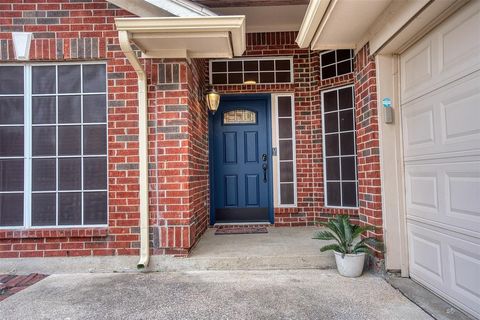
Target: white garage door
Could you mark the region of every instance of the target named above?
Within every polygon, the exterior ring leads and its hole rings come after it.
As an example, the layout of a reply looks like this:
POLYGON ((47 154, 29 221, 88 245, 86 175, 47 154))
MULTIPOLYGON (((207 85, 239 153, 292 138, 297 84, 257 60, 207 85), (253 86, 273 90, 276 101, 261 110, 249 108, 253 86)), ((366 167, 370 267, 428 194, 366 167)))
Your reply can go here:
POLYGON ((471 314, 480 317, 480 1, 473 2, 444 22, 401 55, 401 99, 405 173, 405 183, 410 274, 412 278, 471 314))

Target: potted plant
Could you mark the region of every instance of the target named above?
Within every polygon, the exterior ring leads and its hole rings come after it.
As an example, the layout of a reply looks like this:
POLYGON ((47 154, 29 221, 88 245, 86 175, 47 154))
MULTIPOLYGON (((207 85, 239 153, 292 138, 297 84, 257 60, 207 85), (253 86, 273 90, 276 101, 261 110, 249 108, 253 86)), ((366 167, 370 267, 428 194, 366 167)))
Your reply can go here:
POLYGON ((335 240, 336 243, 329 244, 322 247, 319 251, 324 252, 330 250, 334 251, 337 268, 338 272, 343 276, 348 277, 357 277, 361 275, 363 271, 365 256, 370 250, 367 244, 376 245, 377 243, 376 239, 369 237, 364 238, 358 241, 358 238, 366 231, 374 230, 374 226, 360 226, 351 223, 348 215, 339 215, 328 222, 320 222, 319 224, 328 229, 317 232, 313 239, 324 240, 335 240))

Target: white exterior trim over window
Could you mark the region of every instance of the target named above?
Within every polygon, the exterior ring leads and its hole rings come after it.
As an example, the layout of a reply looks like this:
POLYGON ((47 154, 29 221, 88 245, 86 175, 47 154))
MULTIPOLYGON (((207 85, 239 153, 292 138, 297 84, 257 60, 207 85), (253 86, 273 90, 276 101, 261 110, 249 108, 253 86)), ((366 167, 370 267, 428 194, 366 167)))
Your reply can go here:
POLYGON ((282 208, 297 207, 297 183, 296 160, 295 125, 295 112, 294 93, 281 93, 279 94, 272 94, 272 148, 277 151, 273 153, 273 172, 274 180, 273 178, 274 196, 274 207, 282 208), (280 141, 292 141, 292 160, 280 160, 280 154, 281 150, 280 141), (281 182, 281 163, 287 163, 287 162, 292 164, 292 171, 293 181, 289 182, 281 182), (289 184, 293 185, 293 199, 292 203, 283 203, 281 193, 281 186, 284 184, 289 184), (279 98, 283 97, 290 98, 290 116, 279 116, 279 98), (283 120, 290 120, 291 130, 291 138, 280 138, 280 121, 283 120))
MULTIPOLYGON (((89 227, 104 227, 108 225, 108 146, 108 108, 107 103, 108 99, 106 63, 97 61, 93 62, 51 63, 7 64, 1 66, 10 66, 23 67, 23 76, 24 90, 23 94, 0 94, 0 97, 13 97, 18 96, 23 97, 24 111, 23 119, 24 135, 24 157, 0 157, 0 159, 24 159, 23 196, 23 226, 0 226, 0 229, 21 229, 89 227), (55 194, 55 224, 38 225, 34 226, 32 220, 32 199, 34 194, 55 194), (35 160, 55 160, 55 189, 33 191, 33 168, 35 160), (85 194, 93 195, 97 193, 106 193, 106 224, 87 224, 84 220, 85 194), (77 224, 59 224, 59 195, 68 194, 80 194, 81 208, 81 222, 77 224), (85 188, 84 177, 84 159, 98 160, 103 158, 106 162, 106 188, 85 188), (80 160, 80 188, 67 188, 61 191, 59 186, 60 160, 80 160), (55 128, 55 155, 33 155, 34 128, 43 128, 55 128), (32 69, 36 67, 55 67, 55 91, 47 93, 34 93, 32 69), (105 67, 105 90, 88 92, 84 92, 83 67, 86 65, 97 65, 105 67), (59 128, 69 128, 77 127, 80 131, 80 153, 70 154, 59 154, 59 128), (80 66, 79 92, 59 93, 59 71, 60 66, 80 66), (105 152, 100 154, 94 152, 86 154, 84 150, 84 127, 91 128, 105 126, 105 152), (53 98, 55 106, 55 121, 46 123, 34 123, 33 116, 33 98, 53 98), (84 121, 84 97, 105 96, 105 121, 95 119, 91 121, 84 121), (59 99, 63 97, 77 97, 80 104, 80 121, 70 121, 62 122, 59 118, 59 99)), ((0 125, 4 127, 10 125, 0 125)))
POLYGON ((355 114, 353 90, 354 86, 352 85, 347 85, 327 90, 321 91, 322 111, 322 130, 323 164, 325 199, 325 207, 332 208, 349 208, 353 209, 358 208, 358 174, 356 149, 356 143, 355 114), (350 184, 355 182, 355 201, 356 205, 348 206, 344 205, 343 187, 344 183, 350 184), (329 204, 329 191, 328 184, 330 183, 338 183, 340 196, 340 205, 333 205, 329 204), (354 179, 344 179, 343 175, 343 159, 350 159, 354 157, 354 179), (349 134, 353 132, 353 152, 351 153, 343 154, 342 145, 342 134, 349 134), (346 108, 340 106, 340 101, 339 92, 343 89, 352 89, 351 107, 346 108), (327 169, 327 159, 338 159, 338 179, 329 179, 327 169), (328 151, 327 138, 328 135, 337 136, 338 142, 338 150, 336 155, 327 155, 328 151), (348 112, 353 110, 353 128, 346 130, 342 130, 342 120, 348 121, 348 118, 342 119, 340 114, 343 112, 348 112), (325 95, 331 92, 336 92, 336 110, 326 111, 326 100, 325 95), (326 117, 331 114, 337 114, 337 129, 330 132, 326 132, 326 117))

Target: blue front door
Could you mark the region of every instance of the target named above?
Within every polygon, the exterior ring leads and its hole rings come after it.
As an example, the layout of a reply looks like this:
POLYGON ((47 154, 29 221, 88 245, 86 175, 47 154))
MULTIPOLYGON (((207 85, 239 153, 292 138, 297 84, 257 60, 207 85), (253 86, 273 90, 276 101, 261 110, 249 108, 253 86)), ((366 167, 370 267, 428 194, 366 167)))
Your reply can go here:
POLYGON ((212 121, 213 125, 213 146, 211 159, 213 163, 213 199, 212 222, 247 222, 270 221, 271 185, 270 169, 271 163, 268 125, 269 121, 268 112, 268 100, 263 97, 227 97, 223 96, 218 110, 213 117, 212 121))

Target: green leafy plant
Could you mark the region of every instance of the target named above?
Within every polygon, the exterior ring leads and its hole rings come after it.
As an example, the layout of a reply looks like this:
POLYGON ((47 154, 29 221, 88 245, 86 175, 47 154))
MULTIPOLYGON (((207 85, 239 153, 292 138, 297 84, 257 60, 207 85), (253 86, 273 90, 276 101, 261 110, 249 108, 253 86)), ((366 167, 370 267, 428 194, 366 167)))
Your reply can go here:
POLYGON ((322 252, 330 250, 333 250, 342 254, 342 258, 345 254, 370 253, 370 249, 368 245, 374 246, 376 247, 379 243, 375 238, 369 237, 362 238, 360 241, 355 241, 365 232, 374 230, 374 226, 360 226, 351 223, 348 215, 339 215, 327 222, 320 222, 319 224, 328 230, 323 230, 316 233, 313 239, 324 240, 334 240, 337 242, 335 243, 323 246, 320 250, 322 252))

